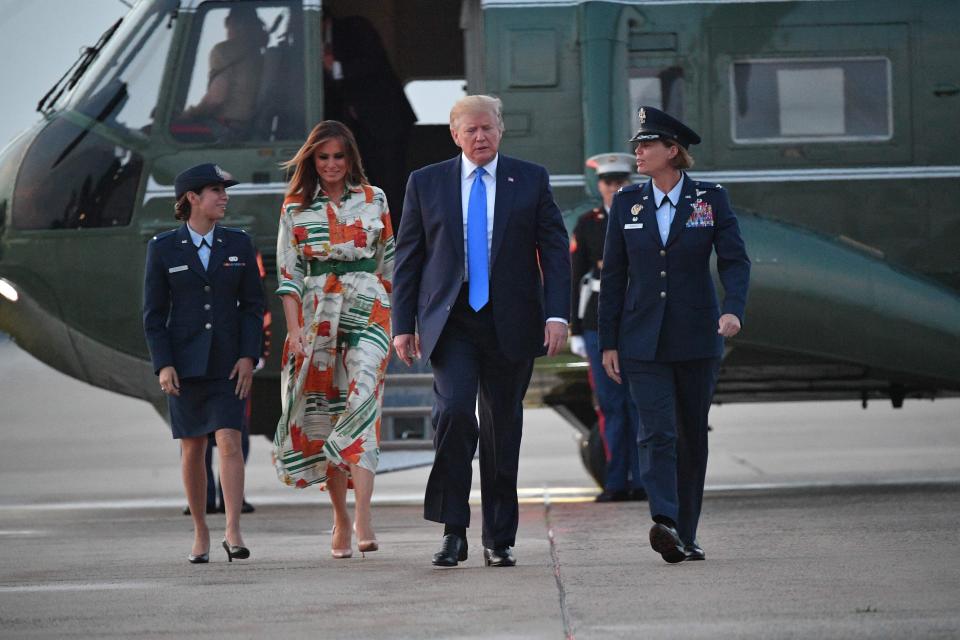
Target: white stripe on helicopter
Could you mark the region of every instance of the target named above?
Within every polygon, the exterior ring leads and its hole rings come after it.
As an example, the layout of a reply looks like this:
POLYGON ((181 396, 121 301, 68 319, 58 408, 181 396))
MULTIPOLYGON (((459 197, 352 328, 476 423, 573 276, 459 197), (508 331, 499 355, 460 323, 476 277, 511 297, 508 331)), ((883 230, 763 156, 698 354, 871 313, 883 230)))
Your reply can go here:
MULTIPOLYGON (((960 166, 903 166, 893 167, 831 168, 770 170, 718 171, 689 172, 692 178, 708 182, 723 183, 802 182, 868 180, 948 179, 960 177, 960 166)), ((285 193, 288 185, 284 182, 241 183, 229 189, 232 196, 273 195, 285 193)), ((143 204, 155 198, 174 198, 175 193, 173 185, 161 185, 150 175, 144 195, 143 204)), ((554 174, 549 177, 553 188, 581 187, 585 185, 585 177, 581 174, 554 174)))

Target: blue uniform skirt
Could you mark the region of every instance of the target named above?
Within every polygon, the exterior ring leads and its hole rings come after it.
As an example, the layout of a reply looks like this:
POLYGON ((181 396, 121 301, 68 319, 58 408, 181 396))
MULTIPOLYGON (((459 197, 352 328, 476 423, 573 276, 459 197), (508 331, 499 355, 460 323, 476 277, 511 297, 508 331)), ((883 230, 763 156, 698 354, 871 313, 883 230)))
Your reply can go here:
POLYGON ((168 395, 168 405, 170 410, 172 434, 174 439, 205 436, 221 428, 229 428, 242 431, 245 403, 235 395, 236 380, 195 378, 180 380, 180 396, 168 395))

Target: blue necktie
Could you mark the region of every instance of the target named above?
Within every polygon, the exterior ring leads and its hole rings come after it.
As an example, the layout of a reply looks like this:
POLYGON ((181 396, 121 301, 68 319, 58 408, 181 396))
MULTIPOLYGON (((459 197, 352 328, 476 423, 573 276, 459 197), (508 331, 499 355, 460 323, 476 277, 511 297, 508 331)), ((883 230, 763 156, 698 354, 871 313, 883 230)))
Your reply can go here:
POLYGON ((469 305, 478 312, 489 301, 489 282, 487 228, 487 206, 486 189, 482 179, 486 172, 482 167, 478 167, 475 172, 475 178, 469 194, 467 224, 468 274, 469 280, 469 305))

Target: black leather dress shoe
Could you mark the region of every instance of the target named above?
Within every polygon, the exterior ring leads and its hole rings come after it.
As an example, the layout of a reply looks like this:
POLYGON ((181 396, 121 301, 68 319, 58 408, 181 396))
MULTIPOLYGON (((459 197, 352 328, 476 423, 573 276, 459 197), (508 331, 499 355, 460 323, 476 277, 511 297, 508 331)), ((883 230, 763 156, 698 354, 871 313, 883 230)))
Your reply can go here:
POLYGON ((700 561, 705 560, 705 553, 698 543, 694 541, 694 543, 684 545, 684 551, 687 561, 700 561))
POLYGON ((512 567, 516 565, 516 559, 510 546, 494 549, 488 548, 484 548, 484 558, 486 566, 493 567, 512 567))
POLYGON ((467 540, 455 534, 445 534, 443 538, 440 550, 433 555, 432 565, 439 567, 456 567, 458 563, 467 560, 468 554, 467 540))
POLYGON ((647 501, 648 497, 646 491, 642 488, 635 488, 630 490, 629 495, 629 501, 647 501))
POLYGON ((651 547, 662 556, 665 561, 672 564, 681 562, 686 559, 686 555, 684 551, 684 546, 675 528, 660 523, 656 523, 650 528, 649 537, 651 547))
POLYGON ((625 490, 618 490, 612 491, 604 489, 595 499, 595 502, 601 503, 610 502, 619 502, 626 501, 630 499, 629 491, 625 490))

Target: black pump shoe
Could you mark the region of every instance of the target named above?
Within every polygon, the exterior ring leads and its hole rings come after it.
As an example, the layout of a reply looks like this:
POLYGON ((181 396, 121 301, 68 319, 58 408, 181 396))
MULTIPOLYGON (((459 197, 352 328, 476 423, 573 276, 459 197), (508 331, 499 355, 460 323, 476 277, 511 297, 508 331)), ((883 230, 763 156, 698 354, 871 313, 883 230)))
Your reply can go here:
POLYGON ((204 553, 196 555, 192 554, 188 555, 188 562, 195 564, 209 563, 209 553, 204 553))
POLYGON ((227 553, 229 562, 232 562, 234 558, 241 560, 250 558, 250 552, 248 548, 237 545, 230 545, 225 538, 222 542, 222 546, 227 553))
POLYGON ((458 535, 454 534, 445 534, 442 543, 440 550, 434 554, 432 564, 437 567, 456 567, 458 563, 467 560, 468 554, 468 547, 466 539, 462 538, 458 535))

